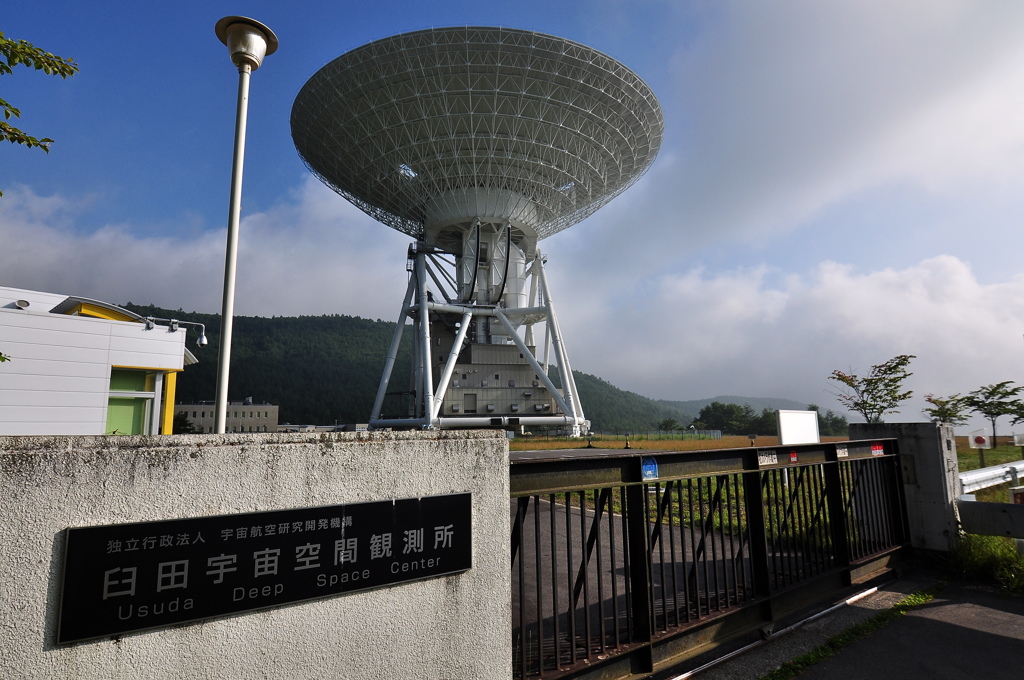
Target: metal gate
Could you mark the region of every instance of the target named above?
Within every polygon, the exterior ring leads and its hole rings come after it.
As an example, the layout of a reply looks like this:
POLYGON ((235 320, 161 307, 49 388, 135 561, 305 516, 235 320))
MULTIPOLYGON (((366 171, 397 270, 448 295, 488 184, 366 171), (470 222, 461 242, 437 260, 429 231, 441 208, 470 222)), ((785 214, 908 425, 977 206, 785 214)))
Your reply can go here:
POLYGON ((833 594, 885 566, 905 543, 906 525, 895 440, 689 452, 635 452, 588 450, 513 453, 511 463, 513 663, 516 678, 628 678, 675 665, 723 641, 769 629, 774 620, 833 594))

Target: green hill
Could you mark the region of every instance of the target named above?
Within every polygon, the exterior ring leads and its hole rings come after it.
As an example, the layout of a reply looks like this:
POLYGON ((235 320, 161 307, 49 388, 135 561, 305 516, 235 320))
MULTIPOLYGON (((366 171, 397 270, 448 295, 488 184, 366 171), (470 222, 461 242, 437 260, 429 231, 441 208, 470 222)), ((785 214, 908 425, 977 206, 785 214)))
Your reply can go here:
MULTIPOLYGON (((659 402, 637 394, 619 389, 601 378, 574 370, 573 374, 586 417, 591 421, 593 430, 606 432, 647 431, 655 431, 659 422, 668 419, 675 419, 681 424, 686 424, 693 420, 699 410, 692 410, 686 406, 687 402, 659 402)), ((552 376, 553 380, 557 383, 557 376, 552 376)))
MULTIPOLYGON (((394 322, 376 321, 342 315, 288 317, 234 317, 229 401, 240 401, 251 396, 255 402, 279 404, 281 423, 310 424, 361 423, 369 417, 395 326, 394 322)), ((723 403, 748 404, 759 411, 764 408, 802 409, 807 405, 783 399, 728 397, 691 401, 654 400, 618 388, 599 377, 576 371, 574 375, 586 415, 595 430, 605 432, 648 432, 657 430, 658 423, 672 418, 683 426, 693 421, 704 406, 716 401, 723 403)), ((180 404, 215 400, 217 360, 221 326, 220 316, 127 303, 124 307, 140 315, 204 323, 209 343, 205 348, 196 348, 194 331, 190 330, 187 345, 200 362, 188 368, 178 377, 177 400, 180 404)), ((391 385, 408 385, 411 368, 411 333, 405 332, 391 385)), ((403 399, 390 396, 383 407, 386 416, 402 416, 403 399)))
MULTIPOLYGON (((288 317, 234 317, 228 401, 240 401, 251 396, 256 403, 272 403, 280 406, 279 417, 281 423, 322 424, 366 422, 370 414, 394 329, 396 324, 341 315, 288 317)), ((124 307, 140 315, 192 321, 205 324, 209 345, 204 348, 196 348, 191 330, 187 345, 200 362, 189 367, 179 376, 176 399, 180 404, 215 400, 217 363, 221 324, 219 315, 188 313, 128 303, 124 307)), ((409 333, 405 333, 391 385, 408 385, 410 371, 409 333)), ((398 407, 389 400, 384 409, 398 407)))

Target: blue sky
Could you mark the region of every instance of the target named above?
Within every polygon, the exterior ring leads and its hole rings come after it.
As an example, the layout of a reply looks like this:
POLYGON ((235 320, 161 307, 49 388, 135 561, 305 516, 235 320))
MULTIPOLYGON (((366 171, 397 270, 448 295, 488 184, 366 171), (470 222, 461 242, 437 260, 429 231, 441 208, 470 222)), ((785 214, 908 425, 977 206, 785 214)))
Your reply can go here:
POLYGON ((0 285, 209 312, 219 312, 237 75, 212 26, 229 13, 251 16, 274 28, 282 45, 252 77, 236 312, 245 315, 349 314, 394 320, 404 291, 406 237, 374 222, 312 178, 293 149, 288 123, 292 100, 306 79, 332 58, 376 38, 437 25, 501 25, 551 33, 587 44, 621 60, 649 83, 665 109, 666 135, 658 160, 642 181, 588 220, 541 243, 574 367, 653 398, 690 399, 726 394, 781 396, 838 409, 828 374, 835 368, 860 372, 899 353, 917 354, 910 383, 917 395, 898 418, 919 420, 923 394, 963 392, 1004 379, 1024 383, 1024 233, 1024 4, 962 0, 662 1, 477 2, 62 2, 5 6, 0 31, 79 61, 81 73, 63 82, 22 68, 0 79, 1 95, 22 109, 21 128, 56 140, 50 154, 6 145, 0 149, 0 285))

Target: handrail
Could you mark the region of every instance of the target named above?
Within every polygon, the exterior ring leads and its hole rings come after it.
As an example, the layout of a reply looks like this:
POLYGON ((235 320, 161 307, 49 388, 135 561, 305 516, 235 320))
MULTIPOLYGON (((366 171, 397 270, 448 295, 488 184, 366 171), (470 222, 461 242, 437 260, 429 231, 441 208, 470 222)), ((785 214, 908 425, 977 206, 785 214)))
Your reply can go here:
POLYGON ((959 473, 962 494, 968 494, 978 490, 1008 482, 1019 483, 1020 476, 1024 476, 1024 459, 999 465, 959 473))
POLYGON ((826 442, 814 444, 716 449, 690 451, 670 450, 586 448, 510 452, 510 481, 512 496, 594 488, 598 486, 639 484, 652 479, 665 480, 730 473, 796 467, 803 465, 890 455, 895 453, 896 439, 877 439, 858 441, 826 442), (657 472, 656 477, 644 476, 643 466, 646 459, 655 461, 657 472))

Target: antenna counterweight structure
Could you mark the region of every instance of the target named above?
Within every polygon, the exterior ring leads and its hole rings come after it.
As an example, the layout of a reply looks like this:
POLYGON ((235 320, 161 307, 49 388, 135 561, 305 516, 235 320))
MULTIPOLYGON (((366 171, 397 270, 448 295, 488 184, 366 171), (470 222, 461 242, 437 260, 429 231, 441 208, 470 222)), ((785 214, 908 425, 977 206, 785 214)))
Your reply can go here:
POLYGON ((578 437, 588 429, 545 276, 539 241, 581 221, 633 184, 653 162, 662 139, 663 121, 660 106, 648 86, 624 65, 592 48, 551 35, 505 28, 461 27, 424 30, 385 38, 343 54, 313 75, 297 95, 291 114, 292 136, 301 158, 318 178, 378 221, 415 238, 407 257, 409 284, 370 420, 372 427, 555 427, 578 437), (383 414, 397 352, 409 319, 414 333, 413 383, 400 413, 383 414), (560 386, 547 377, 551 356, 556 361, 560 386), (536 345, 538 327, 543 326, 541 352, 536 345))

